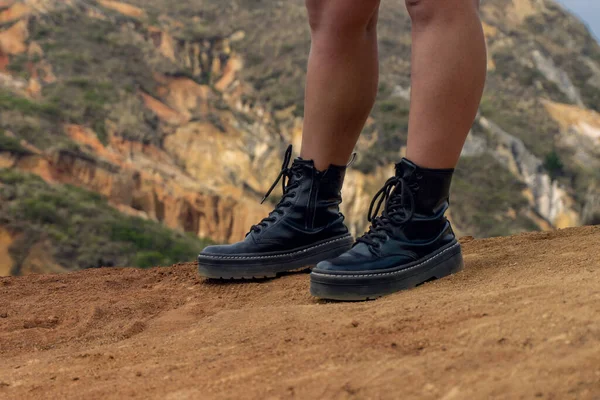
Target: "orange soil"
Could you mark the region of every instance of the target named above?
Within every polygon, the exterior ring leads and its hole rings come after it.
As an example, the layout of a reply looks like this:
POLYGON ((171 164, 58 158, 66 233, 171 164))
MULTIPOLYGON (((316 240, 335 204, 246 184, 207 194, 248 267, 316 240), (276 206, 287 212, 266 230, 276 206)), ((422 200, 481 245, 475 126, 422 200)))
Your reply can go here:
POLYGON ((308 296, 308 275, 297 274, 262 282, 240 283, 215 283, 197 277, 193 263, 148 270, 126 269, 97 269, 62 275, 36 275, 0 280, 0 398, 31 399, 60 398, 304 398, 329 398, 520 399, 599 399, 600 391, 600 227, 588 227, 548 233, 527 234, 506 238, 464 241, 466 268, 461 274, 375 301, 363 303, 326 303, 308 296))
POLYGON ((124 15, 136 18, 140 18, 145 16, 145 11, 137 7, 124 3, 116 1, 108 0, 100 0, 99 3, 105 7, 112 9, 124 15))
POLYGON ((27 49, 26 41, 29 34, 27 26, 27 21, 23 20, 16 23, 9 28, 3 31, 0 31, 0 54, 7 55, 14 55, 24 53, 27 49))
POLYGON ((15 3, 8 1, 0 1, 0 7, 8 7, 8 8, 0 12, 0 23, 4 23, 20 19, 27 16, 31 12, 31 8, 27 5, 22 3, 15 3))

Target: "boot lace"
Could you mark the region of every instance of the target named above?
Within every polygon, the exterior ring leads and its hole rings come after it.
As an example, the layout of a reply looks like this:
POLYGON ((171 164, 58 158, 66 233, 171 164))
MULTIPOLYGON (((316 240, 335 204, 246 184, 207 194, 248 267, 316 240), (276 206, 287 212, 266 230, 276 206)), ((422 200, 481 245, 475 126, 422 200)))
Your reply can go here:
POLYGON ((297 194, 292 190, 299 186, 299 180, 296 180, 290 183, 291 178, 295 175, 298 176, 300 172, 299 167, 301 166, 293 164, 290 168, 289 166, 292 156, 292 145, 289 145, 285 153, 281 171, 276 179, 263 198, 261 204, 265 202, 281 179, 282 185, 282 189, 283 195, 271 213, 259 223, 252 226, 246 236, 252 232, 260 232, 262 228, 266 228, 269 223, 276 221, 278 215, 284 215, 284 208, 291 205, 290 199, 294 198, 297 194))
POLYGON ((393 234, 393 228, 401 225, 411 220, 414 214, 415 206, 413 191, 418 190, 418 184, 414 183, 408 184, 404 178, 394 176, 389 179, 379 191, 375 195, 370 205, 368 215, 368 220, 371 224, 369 231, 361 237, 357 239, 355 244, 362 242, 366 244, 370 247, 379 248, 382 241, 386 240, 387 236, 393 234), (382 214, 378 216, 382 204, 384 205, 382 214))

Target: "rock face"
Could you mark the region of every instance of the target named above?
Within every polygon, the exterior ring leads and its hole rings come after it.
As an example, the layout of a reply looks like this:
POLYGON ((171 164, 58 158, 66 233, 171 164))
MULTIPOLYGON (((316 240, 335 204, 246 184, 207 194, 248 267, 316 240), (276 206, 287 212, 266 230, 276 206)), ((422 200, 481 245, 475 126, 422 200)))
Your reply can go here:
POLYGON ((25 43, 28 37, 27 22, 24 20, 20 20, 14 24, 8 29, 0 33, 0 53, 7 55, 15 55, 23 53, 28 49, 25 43))
POLYGON ((116 11, 124 15, 136 18, 140 18, 145 17, 145 13, 143 9, 121 2, 109 0, 99 0, 99 3, 103 6, 116 11))
POLYGON ((13 260, 11 255, 9 251, 10 247, 14 241, 12 235, 5 229, 0 227, 0 276, 10 276, 12 271, 13 264, 13 260))
MULTIPOLYGON (((156 220, 162 222, 171 228, 194 233, 201 237, 209 237, 221 242, 237 240, 243 236, 252 222, 263 217, 266 209, 242 198, 227 197, 201 189, 190 177, 183 174, 175 167, 172 160, 160 150, 142 146, 137 143, 132 144, 121 142, 114 147, 127 152, 128 160, 121 154, 116 153, 111 154, 112 161, 101 161, 81 153, 66 151, 58 151, 51 154, 3 157, 3 168, 13 168, 38 175, 51 183, 65 183, 83 187, 103 195, 116 207, 123 212, 156 220), (162 163, 157 169, 151 166, 153 152, 158 153, 162 163)), ((109 151, 98 142, 96 146, 99 154, 105 154, 109 151)), ((70 127, 72 131, 81 127, 70 127)), ((94 142, 95 135, 89 140, 94 142)))
MULTIPOLYGON (((20 264, 19 272, 22 274, 59 273, 67 272, 67 270, 52 259, 53 258, 48 256, 51 243, 44 241, 40 241, 32 246, 28 254, 20 264)), ((20 237, 19 234, 12 233, 4 228, 0 227, 0 277, 10 276, 13 275, 13 269, 15 261, 11 253, 11 248, 20 237)))
POLYGON ((578 213, 573 209, 574 201, 564 189, 560 187, 557 181, 553 180, 545 170, 542 161, 530 152, 527 149, 522 141, 507 133, 495 124, 482 116, 478 121, 481 126, 486 129, 496 147, 492 149, 492 153, 496 159, 506 166, 517 176, 521 178, 528 188, 527 196, 534 211, 551 224, 559 229, 571 226, 576 226, 580 223, 578 213))
MULTIPOLYGON (((231 6, 217 0, 182 5, 160 0, 100 1, 94 6, 81 2, 40 0, 0 3, 0 128, 27 151, 0 147, 0 166, 36 174, 52 184, 71 184, 99 193, 121 212, 161 223, 173 229, 222 242, 237 241, 271 209, 258 201, 279 172, 283 150, 291 142, 298 152, 302 129, 302 87, 309 40, 301 0, 255 8, 246 3, 231 6), (60 97, 79 99, 65 109, 60 97)), ((498 195, 487 203, 489 219, 460 217, 460 233, 507 234, 527 229, 550 229, 595 222, 600 214, 599 170, 600 148, 600 48, 581 24, 551 0, 501 0, 483 3, 484 32, 488 41, 488 84, 479 115, 463 151, 463 159, 499 163, 524 189, 491 186, 498 195), (488 228, 496 223, 506 227, 499 231, 488 228)), ((393 172, 392 165, 404 155, 410 88, 409 72, 410 34, 407 16, 400 0, 383 3, 381 23, 381 82, 379 100, 357 147, 358 163, 347 175, 342 208, 353 234, 360 234, 367 226, 366 215, 372 196, 393 172)), ((477 171, 466 171, 457 177, 455 188, 477 188, 477 171)), ((473 192, 460 198, 478 204, 480 193, 473 192)), ((7 233, 0 240, 9 243, 7 233)))
POLYGON ((556 84, 561 91, 566 95, 569 100, 579 106, 583 106, 584 104, 578 88, 574 86, 571 80, 566 72, 556 67, 552 59, 546 57, 538 50, 532 51, 532 57, 538 70, 550 81, 556 84))

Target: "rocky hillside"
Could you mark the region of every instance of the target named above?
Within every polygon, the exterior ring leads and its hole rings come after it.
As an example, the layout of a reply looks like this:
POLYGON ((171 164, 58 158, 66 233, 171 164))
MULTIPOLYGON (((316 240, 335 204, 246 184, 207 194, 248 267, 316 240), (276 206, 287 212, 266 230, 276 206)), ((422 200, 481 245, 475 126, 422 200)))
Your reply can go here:
MULTIPOLYGON (((300 144, 303 80, 309 41, 303 2, 188 0, 129 0, 125 3, 108 0, 0 0, 0 220, 0 274, 21 274, 46 268, 73 269, 109 265, 138 265, 167 264, 189 258, 204 245, 200 239, 221 242, 237 240, 269 210, 257 202, 279 171, 281 154, 288 143, 300 144)), ((551 0, 485 0, 482 9, 489 49, 487 90, 455 178, 451 217, 460 233, 478 236, 504 235, 520 231, 600 223, 600 47, 580 22, 551 0)), ((410 24, 401 0, 384 2, 380 30, 382 73, 378 101, 357 147, 359 160, 348 176, 343 206, 353 231, 359 234, 366 226, 365 213, 372 195, 391 171, 390 164, 402 156, 406 140, 409 92, 410 24)))

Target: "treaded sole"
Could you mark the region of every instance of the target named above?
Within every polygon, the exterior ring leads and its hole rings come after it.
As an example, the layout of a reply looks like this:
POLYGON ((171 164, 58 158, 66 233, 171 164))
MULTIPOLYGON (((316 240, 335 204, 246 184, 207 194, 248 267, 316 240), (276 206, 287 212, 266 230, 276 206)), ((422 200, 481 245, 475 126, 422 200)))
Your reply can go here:
POLYGON ((354 241, 352 235, 345 235, 340 237, 327 240, 302 249, 295 249, 285 253, 263 256, 258 255, 242 256, 217 256, 200 254, 198 258, 198 270, 200 275, 211 279, 228 280, 244 280, 274 278, 288 272, 299 271, 314 267, 318 262, 336 257, 350 249, 354 241))
POLYGON ((375 273, 358 273, 351 275, 341 275, 329 274, 314 270, 311 274, 310 292, 313 296, 324 299, 343 301, 359 301, 372 300, 403 290, 409 289, 429 281, 439 279, 458 272, 464 268, 464 263, 459 243, 456 243, 435 254, 431 254, 416 262, 414 266, 409 266, 393 271, 379 274, 375 273))

